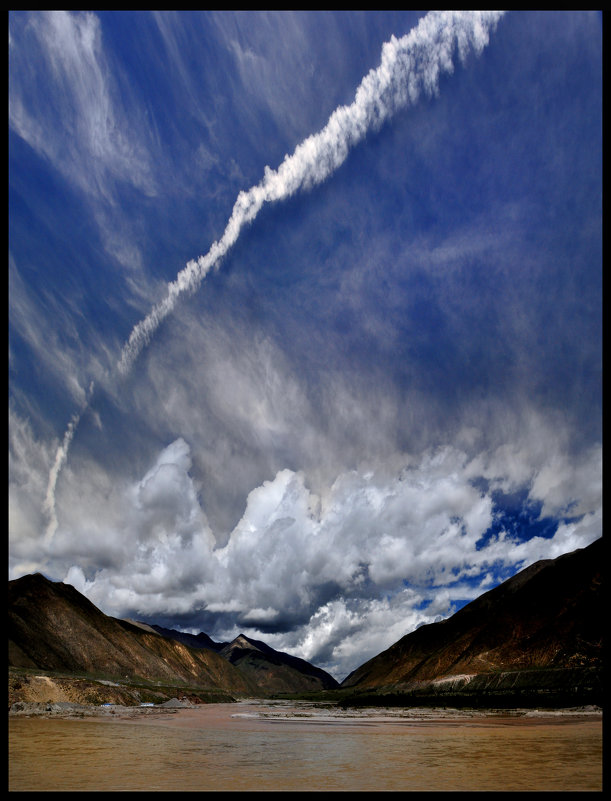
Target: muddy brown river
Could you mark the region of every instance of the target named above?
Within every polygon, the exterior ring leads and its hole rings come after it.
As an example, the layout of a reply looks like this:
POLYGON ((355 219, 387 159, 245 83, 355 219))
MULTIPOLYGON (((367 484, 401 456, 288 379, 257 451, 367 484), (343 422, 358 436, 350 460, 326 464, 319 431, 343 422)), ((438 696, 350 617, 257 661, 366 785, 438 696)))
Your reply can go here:
POLYGON ((602 718, 598 716, 558 715, 485 715, 445 711, 427 712, 410 710, 341 712, 303 704, 247 702, 232 704, 214 704, 160 714, 74 719, 12 716, 9 720, 9 791, 517 791, 600 791, 602 787, 602 718))

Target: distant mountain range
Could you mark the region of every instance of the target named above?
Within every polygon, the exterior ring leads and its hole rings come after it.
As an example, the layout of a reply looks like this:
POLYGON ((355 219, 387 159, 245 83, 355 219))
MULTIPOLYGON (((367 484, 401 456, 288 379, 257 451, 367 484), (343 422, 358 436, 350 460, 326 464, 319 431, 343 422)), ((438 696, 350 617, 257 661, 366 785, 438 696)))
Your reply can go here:
POLYGON ((120 680, 138 678, 154 682, 176 682, 185 686, 196 686, 238 694, 263 695, 273 692, 302 692, 334 688, 339 685, 331 675, 301 659, 279 652, 264 644, 240 635, 231 643, 214 643, 205 633, 195 636, 105 615, 71 585, 50 581, 40 574, 31 574, 9 582, 9 666, 75 674, 97 675, 120 680))
POLYGON ((413 703, 426 701, 513 704, 534 697, 558 704, 602 701, 603 603, 602 590, 603 538, 585 548, 552 560, 541 560, 479 597, 446 620, 422 626, 358 668, 340 684, 321 668, 241 634, 229 643, 216 643, 205 633, 193 635, 132 620, 123 620, 105 615, 72 586, 34 574, 9 582, 9 667, 121 680, 136 680, 210 689, 237 695, 268 696, 277 693, 299 693, 338 690, 347 703, 413 703))
POLYGON ((233 641, 218 643, 202 632, 194 635, 153 625, 153 629, 165 637, 179 641, 192 648, 205 648, 214 650, 252 679, 258 688, 267 692, 285 692, 289 693, 313 691, 320 689, 334 689, 339 686, 338 682, 323 670, 302 659, 274 649, 262 641, 252 639, 243 634, 238 635, 233 641))

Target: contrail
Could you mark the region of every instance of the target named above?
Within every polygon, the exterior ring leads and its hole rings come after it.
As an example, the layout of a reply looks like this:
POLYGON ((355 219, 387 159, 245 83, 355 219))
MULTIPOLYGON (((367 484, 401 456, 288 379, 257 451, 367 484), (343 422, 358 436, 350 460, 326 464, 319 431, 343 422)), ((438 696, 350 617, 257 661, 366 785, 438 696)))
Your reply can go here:
POLYGON ((62 468, 66 461, 70 446, 81 418, 88 407, 94 390, 94 382, 91 380, 86 398, 79 412, 74 414, 67 427, 61 443, 56 452, 54 461, 50 471, 45 498, 43 505, 43 512, 48 520, 44 540, 45 544, 49 545, 52 540, 58 525, 55 494, 57 482, 62 468))
POLYGON ((166 296, 132 331, 122 351, 118 367, 121 374, 127 374, 143 348, 147 345, 160 324, 172 312, 180 294, 195 291, 212 268, 218 268, 220 261, 237 240, 244 225, 254 220, 264 203, 286 199, 300 189, 308 189, 323 181, 343 163, 350 149, 362 140, 368 132, 378 130, 389 117, 418 100, 422 95, 431 96, 437 94, 440 75, 454 70, 453 58, 456 50, 462 62, 471 50, 481 53, 503 12, 493 11, 456 12, 452 11, 434 11, 427 14, 412 31, 400 39, 393 37, 383 45, 380 67, 368 73, 359 86, 352 104, 335 109, 324 129, 300 143, 291 156, 287 156, 277 170, 265 168, 263 181, 238 195, 230 219, 220 240, 213 244, 207 254, 189 262, 173 282, 169 283, 166 296))
POLYGON ((43 510, 46 514, 48 521, 44 540, 47 545, 51 542, 57 528, 58 522, 56 514, 55 495, 56 484, 61 470, 67 458, 69 448, 78 424, 80 420, 80 415, 74 415, 67 428, 62 441, 56 452, 55 459, 49 475, 47 490, 43 506, 43 510))
MULTIPOLYGON (((117 367, 120 374, 126 375, 163 320, 171 313, 182 294, 195 291, 212 268, 218 269, 219 263, 237 240, 243 227, 255 219, 264 203, 280 201, 303 189, 309 189, 323 181, 341 166, 349 153, 368 133, 377 131, 393 115, 418 101, 420 97, 437 95, 440 75, 453 72, 455 54, 463 63, 470 52, 481 54, 504 11, 432 11, 422 18, 416 27, 399 40, 394 36, 383 45, 380 65, 363 78, 350 105, 338 107, 332 114, 324 128, 299 144, 291 156, 287 155, 276 171, 266 167, 262 181, 248 190, 239 193, 222 237, 212 245, 206 254, 190 261, 167 288, 167 295, 135 326, 122 350, 117 367)), ((46 540, 50 541, 57 527, 55 508, 55 487, 83 411, 69 423, 50 473, 44 509, 49 519, 46 540)))

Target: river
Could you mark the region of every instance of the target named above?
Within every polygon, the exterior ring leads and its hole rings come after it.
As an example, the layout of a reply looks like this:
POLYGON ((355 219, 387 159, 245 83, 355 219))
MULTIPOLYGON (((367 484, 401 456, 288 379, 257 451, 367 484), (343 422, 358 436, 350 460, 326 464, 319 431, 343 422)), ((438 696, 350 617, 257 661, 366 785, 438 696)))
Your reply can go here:
POLYGON ((602 716, 476 714, 467 712, 407 710, 342 712, 306 704, 243 702, 235 704, 215 704, 158 714, 72 719, 9 717, 9 791, 573 791, 600 791, 602 787, 602 716))

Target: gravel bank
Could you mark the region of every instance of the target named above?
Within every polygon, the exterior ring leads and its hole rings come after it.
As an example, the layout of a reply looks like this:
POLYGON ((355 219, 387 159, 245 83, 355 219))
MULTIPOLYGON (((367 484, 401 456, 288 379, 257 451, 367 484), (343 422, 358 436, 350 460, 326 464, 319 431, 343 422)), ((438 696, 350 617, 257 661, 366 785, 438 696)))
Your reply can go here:
POLYGON ((149 706, 126 706, 118 704, 105 704, 96 706, 64 701, 48 702, 27 702, 21 701, 13 703, 9 709, 9 716, 18 716, 31 717, 35 716, 58 717, 107 717, 111 716, 124 717, 143 717, 152 715, 171 714, 181 709, 192 708, 194 704, 176 699, 171 699, 161 704, 149 706))

